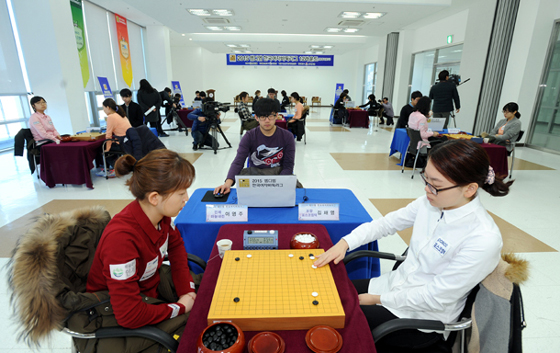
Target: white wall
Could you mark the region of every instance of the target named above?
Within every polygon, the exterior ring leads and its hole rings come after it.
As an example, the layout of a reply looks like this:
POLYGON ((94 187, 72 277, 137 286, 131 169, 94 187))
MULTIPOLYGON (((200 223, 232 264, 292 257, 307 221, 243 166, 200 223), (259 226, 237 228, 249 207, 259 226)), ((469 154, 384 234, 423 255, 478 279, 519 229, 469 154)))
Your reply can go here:
POLYGON ((302 96, 307 97, 310 105, 312 96, 321 96, 323 105, 333 104, 335 87, 337 83, 344 83, 346 88, 350 89, 350 96, 355 99, 361 98, 362 94, 364 53, 360 50, 347 53, 343 55, 334 55, 334 67, 326 68, 256 67, 228 66, 226 62, 226 54, 215 54, 199 47, 189 47, 171 46, 171 53, 173 72, 173 80, 179 80, 188 104, 191 100, 196 90, 216 89, 216 99, 221 102, 233 102, 234 97, 242 91, 246 91, 252 96, 257 89, 265 95, 268 88, 272 87, 279 91, 284 90, 289 93, 296 91, 302 96))
POLYGON ((161 91, 166 87, 170 87, 172 78, 172 65, 170 41, 168 28, 163 26, 146 26, 146 47, 145 49, 148 78, 147 78, 151 85, 159 91, 161 91))

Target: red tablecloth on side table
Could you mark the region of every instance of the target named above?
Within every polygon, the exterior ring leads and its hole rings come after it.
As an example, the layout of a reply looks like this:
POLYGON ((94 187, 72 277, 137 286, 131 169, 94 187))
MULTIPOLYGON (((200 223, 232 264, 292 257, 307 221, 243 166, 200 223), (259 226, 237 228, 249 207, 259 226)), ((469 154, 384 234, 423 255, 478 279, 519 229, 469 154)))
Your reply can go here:
POLYGON ((95 141, 63 142, 58 145, 54 143, 41 146, 40 169, 40 177, 48 187, 52 188, 57 184, 71 184, 80 185, 85 183, 88 188, 93 189, 91 177, 91 170, 93 167, 93 161, 97 156, 101 154, 101 147, 105 139, 100 139, 95 141))
POLYGON ((507 151, 506 147, 494 144, 488 144, 484 143, 480 145, 485 149, 489 156, 490 160, 490 164, 493 168, 496 174, 504 178, 508 176, 509 172, 508 166, 507 151))
MULTIPOLYGON (((344 343, 340 352, 377 352, 365 317, 359 306, 357 292, 348 277, 344 266, 342 262, 337 265, 330 264, 333 275, 345 312, 345 328, 336 330, 342 335, 344 343)), ((195 304, 190 314, 187 325, 179 346, 178 353, 196 352, 196 343, 199 336, 207 326, 207 317, 222 261, 217 255, 218 253, 216 246, 214 246, 198 292, 195 304)), ((332 245, 330 237, 324 225, 310 224, 283 224, 265 225, 229 224, 221 227, 216 240, 229 239, 233 241, 232 250, 243 250, 243 230, 278 230, 280 249, 288 249, 291 238, 295 233, 302 232, 314 233, 318 238, 322 249, 328 250, 332 245)), ((305 341, 306 330, 295 330, 293 331, 276 331, 284 340, 286 344, 286 352, 294 353, 301 352, 310 353, 305 341)), ((245 338, 247 343, 258 332, 246 331, 245 338)))
POLYGON ((281 120, 277 119, 275 122, 275 125, 284 129, 287 129, 287 122, 285 118, 284 118, 281 120))
POLYGON ((188 114, 195 110, 191 109, 180 109, 182 110, 178 110, 177 112, 180 118, 186 127, 191 128, 192 128, 193 122, 193 121, 187 118, 188 114))
POLYGON ((353 109, 349 109, 348 112, 349 113, 348 122, 350 128, 355 127, 363 127, 368 128, 369 124, 369 119, 368 112, 364 110, 353 109))

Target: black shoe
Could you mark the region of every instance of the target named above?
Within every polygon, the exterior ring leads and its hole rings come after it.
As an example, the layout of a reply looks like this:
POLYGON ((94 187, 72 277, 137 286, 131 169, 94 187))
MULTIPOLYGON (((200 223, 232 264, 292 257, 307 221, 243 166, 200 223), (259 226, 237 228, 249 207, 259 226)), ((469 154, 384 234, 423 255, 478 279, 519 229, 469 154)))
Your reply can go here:
POLYGON ((194 151, 198 150, 198 148, 197 144, 193 144, 193 149, 194 151))
POLYGON ((159 137, 167 137, 170 135, 166 134, 168 133, 162 132, 160 134, 159 132, 159 137))
POLYGON ((301 141, 301 138, 297 138, 296 141, 301 141))

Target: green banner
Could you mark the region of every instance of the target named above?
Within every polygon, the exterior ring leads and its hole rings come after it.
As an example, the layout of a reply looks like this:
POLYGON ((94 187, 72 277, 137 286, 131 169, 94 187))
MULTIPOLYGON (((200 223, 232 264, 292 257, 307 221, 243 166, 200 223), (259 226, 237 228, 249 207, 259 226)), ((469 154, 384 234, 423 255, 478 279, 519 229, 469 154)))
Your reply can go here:
POLYGON ((74 29, 76 41, 79 57, 82 74, 83 84, 85 88, 89 80, 89 73, 85 34, 83 17, 82 4, 81 0, 70 0, 72 15, 74 29))

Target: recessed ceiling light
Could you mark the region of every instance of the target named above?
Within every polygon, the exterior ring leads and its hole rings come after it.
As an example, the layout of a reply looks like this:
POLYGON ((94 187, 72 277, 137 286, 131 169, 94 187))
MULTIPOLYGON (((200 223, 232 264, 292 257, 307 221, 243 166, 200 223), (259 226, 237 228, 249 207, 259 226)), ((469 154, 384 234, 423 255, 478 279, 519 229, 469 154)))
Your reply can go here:
POLYGON ((233 50, 233 53, 242 53, 242 51, 238 50, 233 50))
POLYGON ((331 49, 334 47, 331 45, 327 45, 322 47, 325 49, 331 49))
POLYGON ((180 34, 183 36, 185 36, 185 34, 180 34))
POLYGON ((304 54, 314 54, 314 52, 312 51, 305 51, 304 54))
POLYGON ((326 28, 326 31, 329 32, 334 32, 332 33, 340 32, 344 29, 340 28, 326 28))
POLYGON ((314 49, 318 49, 322 48, 322 46, 316 45, 311 45, 310 48, 314 49))
POLYGON ((357 18, 362 14, 359 12, 341 12, 343 13, 339 14, 339 17, 346 18, 357 18))
POLYGON ((250 45, 245 44, 241 44, 237 46, 240 46, 238 47, 245 48, 250 48, 250 45))
POLYGON ((189 41, 192 41, 192 38, 189 38, 189 41))
POLYGON ((230 47, 231 48, 237 48, 237 45, 233 44, 227 44, 226 46, 230 47))
POLYGON ((322 51, 315 51, 314 54, 324 54, 324 52, 322 51))
POLYGON ((212 10, 212 12, 214 15, 221 16, 233 16, 234 14, 233 10, 223 9, 215 9, 217 10, 212 10))
POLYGON ((462 52, 462 49, 457 49, 459 50, 454 50, 451 52, 462 52))
POLYGON ((346 28, 345 27, 344 32, 349 33, 354 33, 360 30, 357 28, 346 28))
POLYGON ((188 10, 192 15, 199 16, 210 16, 211 14, 208 10, 202 9, 188 9, 188 10))
POLYGON ((237 26, 228 26, 224 27, 226 30, 233 31, 240 31, 241 29, 241 27, 237 26))
POLYGON ((223 29, 222 27, 214 26, 206 26, 207 29, 214 31, 222 31, 223 29))
POLYGON ((363 16, 363 18, 370 19, 376 19, 384 16, 387 13, 364 13, 363 16))

